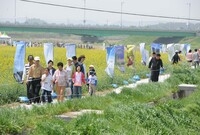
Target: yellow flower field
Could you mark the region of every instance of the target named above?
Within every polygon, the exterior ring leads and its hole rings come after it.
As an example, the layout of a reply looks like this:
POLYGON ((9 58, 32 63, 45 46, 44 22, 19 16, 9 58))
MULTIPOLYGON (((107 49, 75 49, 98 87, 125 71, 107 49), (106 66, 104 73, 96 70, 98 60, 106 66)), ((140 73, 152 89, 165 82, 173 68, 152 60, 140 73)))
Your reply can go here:
MULTIPOLYGON (((106 52, 105 50, 95 49, 81 49, 77 48, 77 56, 79 56, 83 54, 86 56, 85 62, 88 72, 88 66, 92 64, 93 65, 95 66, 95 69, 97 73, 98 79, 98 89, 100 90, 108 88, 112 83, 121 84, 123 80, 127 80, 134 75, 137 74, 145 76, 149 71, 147 67, 142 65, 141 62, 141 56, 139 52, 139 50, 135 52, 135 67, 133 68, 126 68, 126 69, 125 73, 121 73, 117 68, 116 66, 115 70, 115 74, 114 79, 109 78, 107 74, 105 73, 106 63, 106 52)), ((16 83, 13 77, 13 67, 15 51, 15 47, 7 46, 0 46, 0 60, 1 58, 0 67, 1 76, 0 81, 0 86, 3 85, 9 85, 12 89, 12 84, 16 84, 16 83)), ((27 47, 26 50, 26 57, 31 54, 35 56, 39 56, 41 60, 41 64, 44 68, 46 66, 45 61, 43 53, 43 48, 41 47, 27 47)), ((54 65, 55 69, 56 67, 57 62, 62 62, 66 65, 66 50, 65 48, 61 48, 55 47, 54 52, 54 65)), ((167 63, 167 53, 162 56, 164 63, 167 63)), ((127 61, 126 58, 125 61, 127 61)), ((27 62, 26 60, 25 63, 27 62)))

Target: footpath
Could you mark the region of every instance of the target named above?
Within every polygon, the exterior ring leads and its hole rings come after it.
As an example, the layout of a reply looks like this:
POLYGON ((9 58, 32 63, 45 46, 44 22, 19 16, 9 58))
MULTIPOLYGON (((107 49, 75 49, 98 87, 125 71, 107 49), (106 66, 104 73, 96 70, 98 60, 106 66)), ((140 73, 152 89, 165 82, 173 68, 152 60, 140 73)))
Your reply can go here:
MULTIPOLYGON (((117 94, 120 94, 123 88, 125 87, 132 88, 136 88, 137 86, 138 85, 150 83, 152 82, 149 82, 149 78, 145 78, 147 79, 142 79, 131 84, 121 86, 112 90, 107 90, 102 92, 98 92, 97 91, 96 96, 105 96, 110 93, 114 93, 113 92, 117 94)), ((57 117, 67 120, 69 120, 85 113, 92 113, 94 112, 98 114, 104 113, 100 110, 94 110, 84 109, 86 110, 82 110, 75 112, 68 112, 64 114, 56 116, 57 117)), ((5 106, 5 107, 16 108, 32 109, 34 107, 45 107, 45 104, 32 104, 28 105, 25 103, 12 103, 14 104, 6 105, 5 106)), ((170 75, 168 74, 163 74, 165 75, 160 75, 159 78, 159 82, 164 82, 166 79, 170 77, 170 75)), ((52 103, 52 104, 56 104, 57 102, 57 101, 55 98, 52 103)), ((66 102, 67 102, 67 100, 63 101, 66 102)))

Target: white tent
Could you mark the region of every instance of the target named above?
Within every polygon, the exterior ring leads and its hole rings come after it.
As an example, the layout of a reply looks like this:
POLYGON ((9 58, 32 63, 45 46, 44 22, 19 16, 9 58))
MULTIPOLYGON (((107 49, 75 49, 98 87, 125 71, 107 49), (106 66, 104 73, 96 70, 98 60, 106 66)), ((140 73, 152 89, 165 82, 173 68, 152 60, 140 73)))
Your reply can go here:
POLYGON ((1 34, 1 31, 0 33, 0 44, 11 44, 11 37, 4 33, 5 34, 1 34))

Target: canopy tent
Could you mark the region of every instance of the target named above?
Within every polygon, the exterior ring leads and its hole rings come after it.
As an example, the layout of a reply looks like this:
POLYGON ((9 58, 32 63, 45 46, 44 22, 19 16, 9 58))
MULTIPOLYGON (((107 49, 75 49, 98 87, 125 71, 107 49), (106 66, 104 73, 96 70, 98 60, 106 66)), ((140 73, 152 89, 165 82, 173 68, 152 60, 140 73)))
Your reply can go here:
POLYGON ((9 36, 5 33, 2 34, 0 31, 0 44, 11 44, 11 37, 9 36))

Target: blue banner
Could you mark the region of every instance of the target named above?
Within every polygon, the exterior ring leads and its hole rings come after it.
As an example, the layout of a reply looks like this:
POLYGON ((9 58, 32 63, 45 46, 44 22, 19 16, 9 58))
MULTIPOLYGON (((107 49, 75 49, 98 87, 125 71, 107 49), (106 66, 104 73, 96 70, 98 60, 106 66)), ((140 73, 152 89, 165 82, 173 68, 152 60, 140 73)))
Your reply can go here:
POLYGON ((66 48, 66 57, 69 58, 73 58, 71 57, 76 56, 76 44, 65 44, 66 48))
POLYGON ((53 61, 53 55, 54 57, 53 53, 54 55, 54 50, 53 43, 44 43, 44 55, 46 63, 48 66, 48 61, 51 60, 53 61))
POLYGON ((156 43, 152 43, 151 45, 151 49, 153 51, 151 52, 160 53, 161 48, 161 44, 156 43))
POLYGON ((121 72, 124 72, 125 71, 125 67, 124 52, 124 46, 122 45, 118 46, 115 46, 115 61, 117 66, 121 72))
POLYGON ((112 78, 114 77, 114 72, 115 58, 115 48, 113 45, 112 47, 108 47, 106 48, 107 54, 106 61, 107 59, 107 66, 105 70, 108 75, 112 78))
POLYGON ((16 50, 14 59, 14 63, 13 74, 16 81, 20 83, 22 82, 22 78, 24 66, 25 55, 26 47, 26 43, 22 41, 18 42, 16 42, 16 50))

